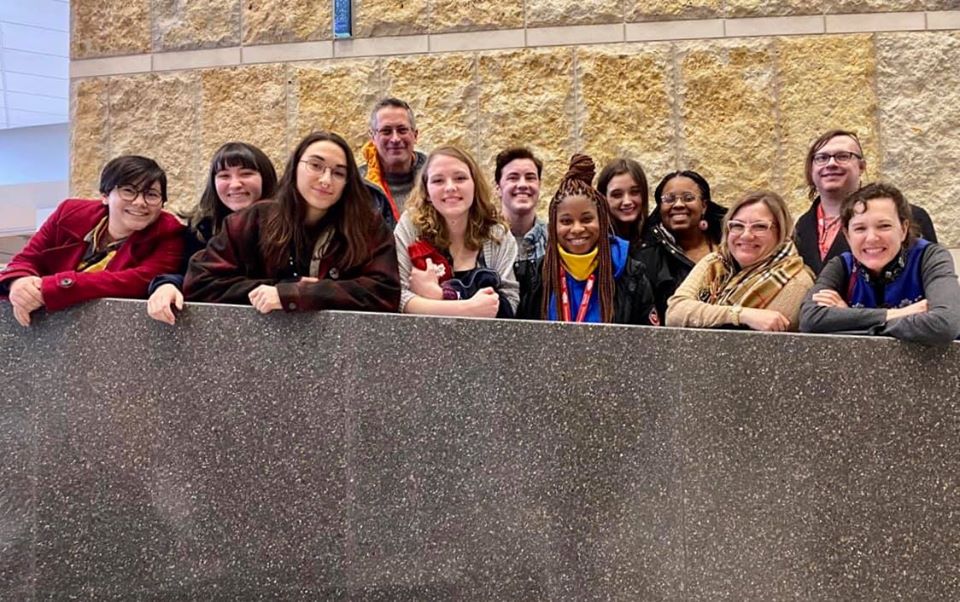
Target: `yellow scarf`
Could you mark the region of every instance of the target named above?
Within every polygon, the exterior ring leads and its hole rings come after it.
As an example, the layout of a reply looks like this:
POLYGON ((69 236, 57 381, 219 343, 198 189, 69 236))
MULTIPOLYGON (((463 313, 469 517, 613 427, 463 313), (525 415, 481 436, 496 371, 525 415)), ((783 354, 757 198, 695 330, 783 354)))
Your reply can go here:
POLYGON ((585 281, 596 270, 598 263, 598 248, 596 245, 593 250, 585 254, 578 255, 566 252, 558 243, 557 246, 564 269, 578 281, 585 281))
POLYGON ((116 254, 118 248, 126 240, 113 241, 107 244, 100 250, 100 241, 107 230, 108 225, 108 216, 104 216, 101 220, 85 238, 86 241, 90 243, 90 248, 75 270, 81 272, 93 273, 105 271, 107 266, 116 254))
POLYGON ((376 148, 372 141, 367 141, 361 149, 361 153, 367 166, 366 179, 380 187, 384 191, 390 205, 395 220, 399 220, 400 212, 393 198, 390 190, 381 168, 377 154, 376 148))

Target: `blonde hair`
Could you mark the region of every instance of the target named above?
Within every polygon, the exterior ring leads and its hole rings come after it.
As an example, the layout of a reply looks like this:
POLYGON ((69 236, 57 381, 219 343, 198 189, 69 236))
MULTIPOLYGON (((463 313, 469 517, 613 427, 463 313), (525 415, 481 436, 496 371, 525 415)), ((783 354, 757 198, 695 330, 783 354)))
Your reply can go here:
POLYGON ((487 240, 501 241, 502 233, 494 231, 494 226, 500 225, 505 233, 506 223, 499 210, 492 200, 492 189, 486 178, 482 177, 478 164, 471 155, 461 148, 451 145, 437 147, 429 155, 417 178, 416 184, 407 201, 406 207, 410 212, 413 223, 423 238, 440 248, 449 248, 450 238, 446 223, 429 200, 428 175, 433 160, 438 156, 447 156, 460 161, 467 166, 474 184, 474 199, 469 211, 467 227, 464 238, 464 244, 468 249, 479 250, 487 240))
POLYGON ((728 261, 733 260, 728 247, 729 222, 741 208, 756 204, 763 203, 773 216, 778 237, 777 248, 791 238, 793 233, 793 219, 785 202, 779 195, 771 191, 761 190, 748 193, 741 197, 729 208, 722 222, 722 236, 720 254, 728 261))

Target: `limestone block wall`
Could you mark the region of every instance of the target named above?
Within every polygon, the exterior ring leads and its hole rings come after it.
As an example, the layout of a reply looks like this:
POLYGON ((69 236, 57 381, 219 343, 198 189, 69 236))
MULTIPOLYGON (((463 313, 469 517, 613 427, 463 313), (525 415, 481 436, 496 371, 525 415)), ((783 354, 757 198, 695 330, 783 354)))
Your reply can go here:
POLYGON ((861 133, 868 162, 868 177, 889 179, 931 212, 944 243, 960 247, 960 214, 952 206, 960 191, 960 138, 960 0, 777 0, 479 0, 354 0, 354 39, 332 40, 330 0, 73 0, 71 188, 75 194, 95 194, 99 169, 109 157, 133 151, 154 156, 168 169, 174 209, 190 208, 200 195, 210 154, 222 143, 235 138, 259 145, 281 166, 300 135, 317 128, 335 129, 359 148, 366 138, 368 108, 387 93, 407 99, 416 108, 422 149, 453 141, 473 151, 492 172, 493 155, 508 144, 528 144, 546 160, 544 200, 549 197, 572 152, 587 151, 601 164, 617 155, 633 156, 645 166, 653 185, 669 170, 692 167, 709 178, 721 203, 757 186, 778 190, 798 212, 807 203, 802 161, 809 142, 824 129, 841 126, 861 133))

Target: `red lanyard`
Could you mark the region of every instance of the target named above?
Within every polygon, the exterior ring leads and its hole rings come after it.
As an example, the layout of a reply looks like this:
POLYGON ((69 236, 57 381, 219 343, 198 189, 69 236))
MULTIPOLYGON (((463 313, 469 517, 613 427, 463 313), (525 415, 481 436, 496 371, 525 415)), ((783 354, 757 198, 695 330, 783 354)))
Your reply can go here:
MULTIPOLYGON (((583 322, 587 312, 595 281, 595 274, 591 274, 587 280, 585 288, 576 317, 576 322, 583 322)), ((561 303, 562 307, 563 321, 568 322, 572 321, 571 318, 570 303, 566 280, 566 272, 561 266, 560 271, 561 303)))
POLYGON ((830 248, 839 232, 840 226, 840 215, 830 219, 826 217, 823 209, 822 204, 817 206, 818 229, 818 248, 822 261, 826 258, 830 248))

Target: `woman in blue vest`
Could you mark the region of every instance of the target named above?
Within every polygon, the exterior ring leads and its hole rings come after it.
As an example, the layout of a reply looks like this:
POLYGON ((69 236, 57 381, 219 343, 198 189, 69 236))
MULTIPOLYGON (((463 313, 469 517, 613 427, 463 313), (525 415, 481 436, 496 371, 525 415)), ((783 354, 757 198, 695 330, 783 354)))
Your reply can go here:
POLYGON ((831 259, 823 269, 801 308, 801 330, 805 332, 889 335, 904 340, 931 345, 948 343, 960 335, 960 288, 950 253, 943 247, 918 237, 914 225, 910 222, 911 210, 899 189, 887 184, 873 183, 852 194, 842 203, 840 215, 843 230, 851 250, 831 259))

